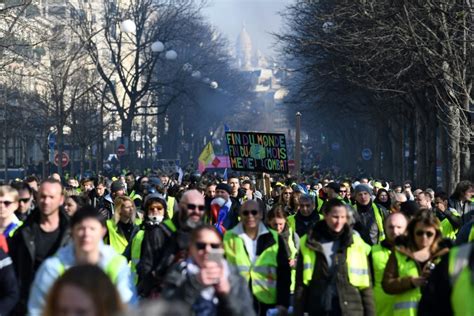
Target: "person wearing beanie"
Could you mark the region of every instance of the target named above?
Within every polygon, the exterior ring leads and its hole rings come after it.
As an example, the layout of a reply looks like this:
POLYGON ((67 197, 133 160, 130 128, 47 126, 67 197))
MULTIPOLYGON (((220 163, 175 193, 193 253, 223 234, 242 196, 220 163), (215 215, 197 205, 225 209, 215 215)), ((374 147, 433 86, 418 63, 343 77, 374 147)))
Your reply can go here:
POLYGON ((156 265, 155 253, 158 251, 161 244, 161 236, 159 228, 163 221, 169 219, 167 209, 167 203, 163 195, 156 193, 147 196, 144 201, 143 207, 144 215, 144 219, 140 227, 140 230, 129 245, 124 254, 131 262, 132 273, 134 278, 135 284, 137 284, 138 280, 143 280, 151 271, 152 267, 156 265))
POLYGON ((122 181, 118 180, 115 181, 111 183, 111 197, 115 200, 116 197, 120 196, 124 196, 126 193, 126 189, 125 185, 122 181))
POLYGON ((365 242, 371 246, 379 243, 386 238, 385 236, 383 224, 385 217, 388 216, 388 211, 382 206, 377 204, 372 201, 372 189, 366 184, 360 184, 355 187, 354 192, 356 202, 354 206, 356 211, 355 214, 355 220, 354 229, 359 232, 360 235, 365 242))
POLYGON ((228 184, 224 183, 219 183, 216 187, 216 196, 211 202, 210 216, 210 220, 211 224, 215 226, 219 232, 223 235, 227 230, 231 229, 239 223, 238 212, 239 212, 240 204, 238 199, 231 196, 232 192, 231 188, 228 184))

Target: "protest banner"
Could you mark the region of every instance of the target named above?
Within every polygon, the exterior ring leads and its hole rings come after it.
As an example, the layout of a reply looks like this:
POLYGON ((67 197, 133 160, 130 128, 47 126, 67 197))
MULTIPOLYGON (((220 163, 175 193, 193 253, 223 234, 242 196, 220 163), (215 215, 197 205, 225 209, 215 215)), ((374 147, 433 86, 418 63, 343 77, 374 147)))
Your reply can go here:
POLYGON ((268 133, 248 132, 225 131, 230 166, 233 170, 240 171, 265 172, 268 173, 288 173, 288 161, 285 134, 268 133))

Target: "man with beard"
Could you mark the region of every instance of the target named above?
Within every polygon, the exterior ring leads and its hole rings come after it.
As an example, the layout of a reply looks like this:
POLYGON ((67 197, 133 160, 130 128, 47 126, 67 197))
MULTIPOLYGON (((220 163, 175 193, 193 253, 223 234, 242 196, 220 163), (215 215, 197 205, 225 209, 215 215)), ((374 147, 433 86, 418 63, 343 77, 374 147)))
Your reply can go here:
POLYGON ((153 264, 148 266, 142 266, 141 262, 137 265, 138 281, 137 289, 140 296, 145 297, 154 296, 160 293, 161 289, 161 283, 168 268, 173 264, 186 258, 186 252, 189 247, 189 241, 191 230, 200 225, 205 212, 204 196, 197 190, 189 190, 184 193, 179 203, 179 213, 171 219, 166 220, 159 226, 155 241, 154 247, 142 247, 142 256, 147 256, 146 252, 150 251, 153 258, 153 264))

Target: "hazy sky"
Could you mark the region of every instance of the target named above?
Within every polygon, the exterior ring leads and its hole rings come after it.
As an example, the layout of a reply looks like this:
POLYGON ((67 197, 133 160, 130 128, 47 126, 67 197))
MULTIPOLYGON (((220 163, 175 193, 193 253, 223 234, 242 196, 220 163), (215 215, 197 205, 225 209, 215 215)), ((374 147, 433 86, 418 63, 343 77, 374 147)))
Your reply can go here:
POLYGON ((279 32, 282 22, 278 12, 283 11, 286 5, 291 3, 295 0, 209 0, 209 6, 204 10, 204 14, 208 17, 210 22, 228 39, 231 45, 235 45, 236 40, 244 22, 246 28, 252 39, 253 49, 258 48, 265 54, 275 55, 274 46, 275 42, 270 32, 279 32))

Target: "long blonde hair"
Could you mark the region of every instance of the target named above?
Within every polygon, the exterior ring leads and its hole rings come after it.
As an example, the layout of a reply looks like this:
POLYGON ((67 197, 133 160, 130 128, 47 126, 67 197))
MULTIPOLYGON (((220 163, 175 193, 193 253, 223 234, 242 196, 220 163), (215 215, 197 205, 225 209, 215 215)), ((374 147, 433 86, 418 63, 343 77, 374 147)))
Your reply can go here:
POLYGON ((120 221, 120 216, 121 210, 125 202, 130 202, 132 206, 132 210, 133 210, 131 217, 131 222, 134 223, 136 218, 136 208, 134 202, 127 196, 119 196, 115 198, 114 203, 115 207, 114 218, 115 225, 116 224, 120 221))

